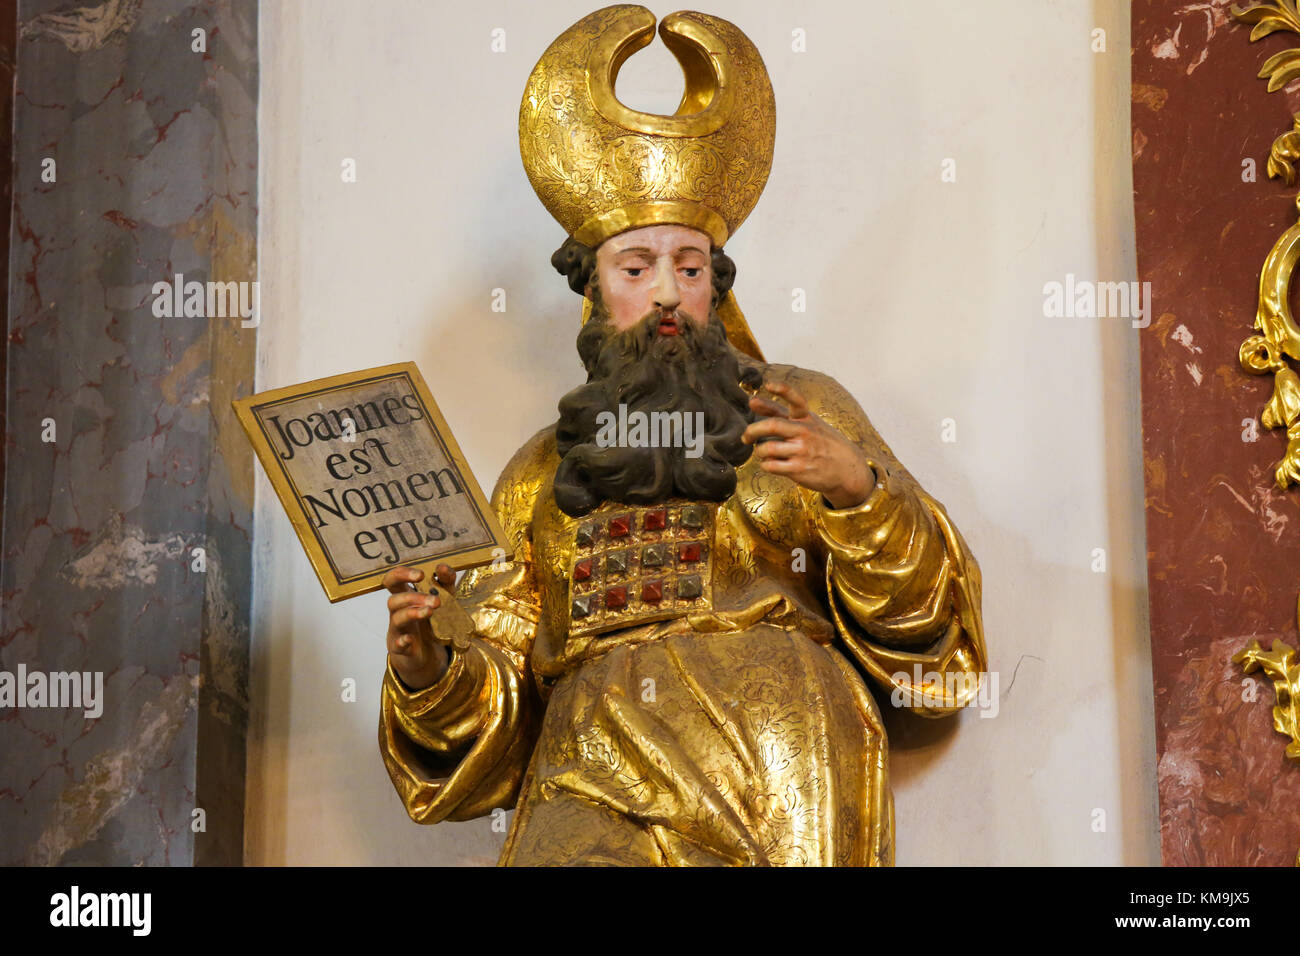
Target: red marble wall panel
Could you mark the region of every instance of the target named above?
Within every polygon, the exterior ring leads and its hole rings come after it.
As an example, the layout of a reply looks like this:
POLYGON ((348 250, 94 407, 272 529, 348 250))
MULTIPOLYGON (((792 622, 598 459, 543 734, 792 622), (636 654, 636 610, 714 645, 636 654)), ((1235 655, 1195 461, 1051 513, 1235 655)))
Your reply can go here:
POLYGON ((1296 220, 1295 191, 1266 176, 1270 145, 1300 111, 1300 90, 1269 93, 1257 70, 1268 55, 1300 44, 1300 36, 1283 32, 1250 44, 1250 28, 1231 17, 1232 1, 1193 4, 1156 0, 1134 0, 1132 17, 1132 121, 1137 249, 1140 279, 1151 283, 1152 323, 1140 333, 1149 582, 1163 854, 1166 865, 1290 865, 1300 849, 1300 768, 1284 759, 1286 738, 1272 731, 1272 686, 1259 680, 1253 702, 1231 655, 1256 638, 1269 647, 1276 636, 1297 645, 1297 596, 1300 592, 1300 489, 1282 493, 1273 483, 1273 468, 1285 449, 1285 435, 1258 425, 1258 415, 1271 393, 1271 377, 1253 377, 1239 368, 1238 348, 1252 330, 1260 267, 1277 237, 1296 220))

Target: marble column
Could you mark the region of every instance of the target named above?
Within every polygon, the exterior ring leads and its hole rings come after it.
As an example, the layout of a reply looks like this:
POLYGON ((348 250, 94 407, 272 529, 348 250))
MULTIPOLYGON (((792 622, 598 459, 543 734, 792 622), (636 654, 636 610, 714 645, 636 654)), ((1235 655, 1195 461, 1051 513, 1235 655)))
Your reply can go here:
POLYGON ((93 706, 0 706, 0 864, 239 864, 242 856, 253 464, 228 402, 252 390, 256 334, 253 320, 219 316, 208 296, 199 315, 160 316, 158 283, 253 282, 256 278, 257 168, 257 6, 254 0, 89 0, 19 0, 7 358, 7 470, 2 532, 0 672, 85 674, 87 690, 102 673, 102 698, 93 706))

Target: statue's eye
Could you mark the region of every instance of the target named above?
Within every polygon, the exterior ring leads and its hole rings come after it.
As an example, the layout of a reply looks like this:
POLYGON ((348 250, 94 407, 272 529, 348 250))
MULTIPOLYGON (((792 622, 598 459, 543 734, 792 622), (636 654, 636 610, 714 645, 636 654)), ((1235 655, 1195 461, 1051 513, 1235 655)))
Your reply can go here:
POLYGON ((689 267, 684 270, 688 278, 695 278, 699 276, 702 270, 698 267, 689 267))
POLYGON ((634 278, 638 277, 641 272, 644 271, 642 267, 630 267, 624 270, 630 277, 634 278))

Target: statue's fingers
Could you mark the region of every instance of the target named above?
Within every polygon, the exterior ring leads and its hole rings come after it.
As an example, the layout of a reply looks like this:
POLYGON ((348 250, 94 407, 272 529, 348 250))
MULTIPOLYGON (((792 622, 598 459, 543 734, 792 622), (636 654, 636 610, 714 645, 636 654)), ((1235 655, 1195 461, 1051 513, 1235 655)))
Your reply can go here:
POLYGON ((765 385, 766 390, 785 399, 789 406, 791 418, 799 418, 807 416, 809 412, 809 407, 807 401, 800 391, 788 383, 782 382, 772 382, 765 385))
POLYGON ((797 458, 768 458, 760 461, 760 467, 767 472, 782 475, 793 478, 803 473, 805 467, 803 461, 797 458))
POLYGON ((390 613, 409 606, 425 606, 428 596, 421 592, 410 590, 405 590, 393 593, 387 601, 387 607, 390 613))
POLYGON ((765 418, 748 425, 742 435, 742 439, 749 444, 763 437, 786 438, 792 438, 800 436, 806 432, 806 426, 791 421, 783 418, 765 418))
POLYGON ((410 634, 399 634, 395 642, 397 650, 389 652, 418 666, 427 658, 427 648, 431 639, 427 637, 423 640, 418 640, 410 634))
POLYGON ((749 404, 751 409, 758 415, 768 417, 787 418, 788 414, 785 408, 767 399, 756 395, 750 398, 749 404))
POLYGON ((448 564, 442 563, 435 568, 435 576, 440 586, 446 589, 451 589, 455 583, 455 572, 448 564))
POLYGON ((757 444, 754 454, 760 461, 774 459, 787 460, 799 455, 805 450, 800 442, 774 440, 757 444))
POLYGON ((409 591, 411 585, 423 578, 423 573, 417 569, 405 567, 396 567, 387 572, 381 580, 382 586, 391 592, 397 594, 409 591))
POLYGON ((405 608, 393 613, 391 619, 393 627, 400 630, 407 630, 416 622, 428 618, 432 613, 432 608, 427 606, 405 608))

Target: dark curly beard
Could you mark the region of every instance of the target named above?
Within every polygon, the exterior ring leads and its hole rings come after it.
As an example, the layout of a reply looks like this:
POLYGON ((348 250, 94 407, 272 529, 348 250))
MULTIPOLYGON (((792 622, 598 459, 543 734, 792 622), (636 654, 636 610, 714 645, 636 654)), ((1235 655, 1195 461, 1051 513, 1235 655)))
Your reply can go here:
POLYGON ((678 496, 692 500, 726 500, 736 489, 736 468, 749 459, 753 447, 740 440, 744 430, 755 418, 741 381, 753 389, 761 383, 761 375, 751 367, 740 365, 730 348, 722 322, 713 309, 703 330, 688 316, 677 309, 678 335, 666 336, 658 334, 659 311, 648 314, 635 326, 620 333, 611 325, 597 289, 591 316, 577 337, 578 350, 588 374, 588 382, 565 395, 559 402, 560 419, 556 427, 557 449, 561 459, 553 481, 557 506, 569 516, 584 516, 605 500, 647 505, 678 496), (618 413, 620 403, 627 405, 627 413, 678 413, 696 422, 696 412, 703 412, 704 431, 701 455, 690 458, 685 447, 602 447, 596 440, 600 412, 618 413))

